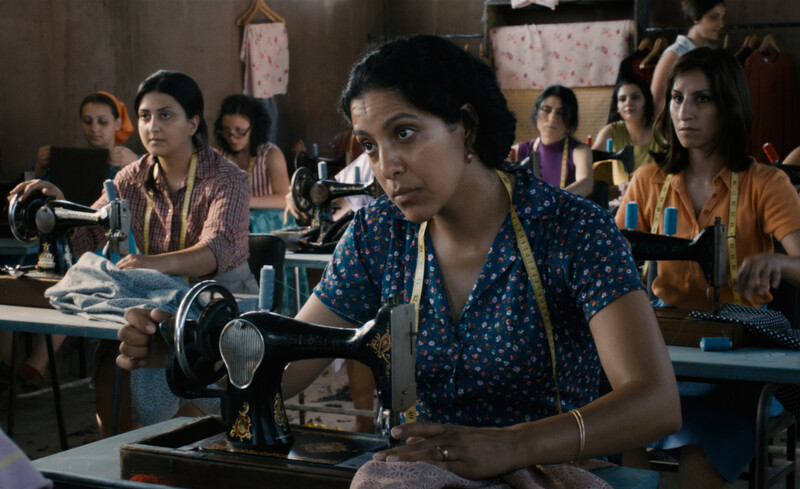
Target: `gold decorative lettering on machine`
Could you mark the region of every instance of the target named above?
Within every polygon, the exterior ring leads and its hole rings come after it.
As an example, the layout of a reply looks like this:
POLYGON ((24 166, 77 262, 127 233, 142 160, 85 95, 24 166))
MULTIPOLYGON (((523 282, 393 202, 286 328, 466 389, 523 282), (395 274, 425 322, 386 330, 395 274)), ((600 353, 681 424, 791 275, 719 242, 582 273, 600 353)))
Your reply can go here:
POLYGON ((249 410, 249 404, 245 401, 241 410, 239 410, 239 415, 234 422, 230 434, 231 437, 238 437, 240 441, 251 439, 253 435, 251 431, 251 420, 249 415, 247 414, 249 410))
POLYGON ((279 426, 285 430, 288 430, 289 426, 288 421, 281 398, 280 394, 276 392, 274 399, 274 417, 275 421, 279 426))
POLYGON ((373 338, 368 344, 368 345, 375 353, 377 357, 385 362, 386 366, 386 372, 387 376, 390 376, 391 370, 391 335, 387 332, 378 337, 373 338))

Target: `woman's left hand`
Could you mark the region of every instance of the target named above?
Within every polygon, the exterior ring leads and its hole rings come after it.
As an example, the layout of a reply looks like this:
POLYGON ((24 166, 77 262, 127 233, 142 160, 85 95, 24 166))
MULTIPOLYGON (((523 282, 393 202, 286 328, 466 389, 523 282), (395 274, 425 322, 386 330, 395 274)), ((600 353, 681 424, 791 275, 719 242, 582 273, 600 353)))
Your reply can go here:
POLYGON ((529 465, 518 457, 524 457, 516 440, 516 432, 507 428, 476 428, 426 422, 415 422, 394 427, 391 433, 393 438, 406 441, 405 445, 379 452, 374 455, 374 460, 391 462, 396 461, 427 462, 466 478, 479 479, 491 478, 529 465))
POLYGON ((754 296, 764 296, 771 286, 775 289, 780 284, 782 275, 782 268, 784 264, 789 259, 788 255, 773 253, 763 253, 745 258, 742 263, 737 273, 736 282, 736 286, 738 291, 741 296, 751 302, 754 296))

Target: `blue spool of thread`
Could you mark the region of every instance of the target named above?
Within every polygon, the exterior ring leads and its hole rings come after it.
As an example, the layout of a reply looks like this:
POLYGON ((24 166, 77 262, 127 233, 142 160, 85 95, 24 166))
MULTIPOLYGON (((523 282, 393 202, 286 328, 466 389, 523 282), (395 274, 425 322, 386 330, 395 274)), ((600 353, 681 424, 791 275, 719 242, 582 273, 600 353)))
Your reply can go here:
POLYGON ((676 234, 677 226, 677 208, 673 207, 667 207, 664 212, 664 218, 663 231, 665 235, 670 236, 676 234))
POLYGON ((606 152, 610 152, 609 153, 613 151, 613 140, 610 138, 606 140, 606 152))
POLYGON ((323 180, 328 178, 327 166, 327 162, 323 161, 319 161, 321 162, 318 162, 318 178, 323 180))
POLYGON ((638 204, 635 202, 628 202, 626 205, 624 225, 626 229, 636 229, 638 226, 638 204))
POLYGON ((732 342, 730 338, 724 337, 703 337, 700 341, 699 345, 702 351, 729 351, 732 347, 732 342))
POLYGON ((264 265, 261 270, 260 275, 259 300, 259 310, 271 310, 273 302, 274 290, 275 271, 271 265, 264 265))
POLYGON ((356 166, 355 168, 354 166, 354 183, 361 183, 361 181, 360 168, 356 166))

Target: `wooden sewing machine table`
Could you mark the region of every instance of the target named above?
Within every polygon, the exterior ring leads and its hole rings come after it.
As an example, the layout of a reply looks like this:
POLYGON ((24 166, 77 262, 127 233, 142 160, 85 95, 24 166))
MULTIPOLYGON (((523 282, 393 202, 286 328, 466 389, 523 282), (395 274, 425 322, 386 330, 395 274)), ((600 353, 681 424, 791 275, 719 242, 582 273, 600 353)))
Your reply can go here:
POLYGON ((225 426, 219 417, 209 416, 196 419, 171 430, 120 446, 121 479, 130 479, 138 474, 153 475, 173 485, 184 487, 218 487, 263 488, 268 480, 270 489, 295 489, 302 487, 348 488, 357 468, 372 458, 373 453, 386 447, 386 442, 375 435, 297 426, 291 428, 297 440, 288 455, 274 453, 238 450, 234 453, 225 443, 225 426))
POLYGON ((690 311, 681 309, 656 307, 655 311, 661 332, 667 345, 698 347, 701 337, 728 337, 732 343, 732 350, 748 345, 748 337, 745 326, 736 323, 713 321, 691 317, 690 311))

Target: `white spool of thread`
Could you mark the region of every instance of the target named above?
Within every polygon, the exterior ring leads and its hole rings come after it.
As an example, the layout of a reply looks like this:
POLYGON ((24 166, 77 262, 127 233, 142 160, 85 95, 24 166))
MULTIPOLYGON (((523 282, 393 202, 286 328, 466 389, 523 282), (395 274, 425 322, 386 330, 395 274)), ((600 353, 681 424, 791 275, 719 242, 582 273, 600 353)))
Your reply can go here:
POLYGON ((259 298, 259 310, 271 310, 273 303, 274 289, 275 271, 271 265, 264 265, 261 270, 260 275, 259 298))

